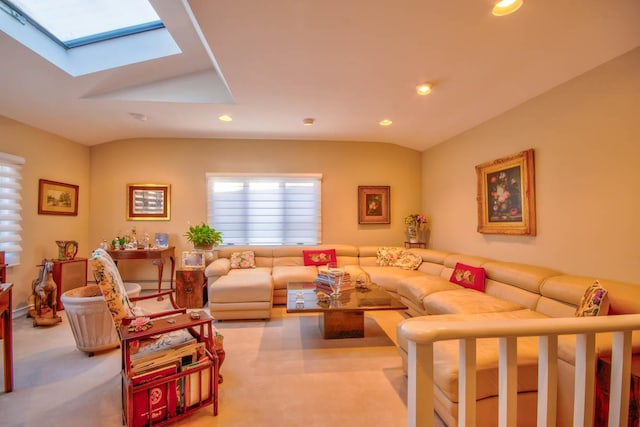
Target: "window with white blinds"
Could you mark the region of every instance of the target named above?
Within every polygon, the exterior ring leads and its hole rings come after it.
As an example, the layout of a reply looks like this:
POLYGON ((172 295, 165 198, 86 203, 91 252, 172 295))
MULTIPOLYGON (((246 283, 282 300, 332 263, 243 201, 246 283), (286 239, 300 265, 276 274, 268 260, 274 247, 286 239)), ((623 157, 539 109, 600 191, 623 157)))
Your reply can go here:
POLYGON ((248 175, 226 174, 207 174, 208 202, 208 223, 222 234, 224 245, 313 245, 321 243, 321 175, 248 175))
POLYGON ((15 265, 20 263, 20 255, 22 251, 21 240, 21 212, 22 208, 21 203, 21 175, 22 165, 25 163, 24 158, 4 153, 0 153, 0 251, 5 251, 5 263, 15 265))

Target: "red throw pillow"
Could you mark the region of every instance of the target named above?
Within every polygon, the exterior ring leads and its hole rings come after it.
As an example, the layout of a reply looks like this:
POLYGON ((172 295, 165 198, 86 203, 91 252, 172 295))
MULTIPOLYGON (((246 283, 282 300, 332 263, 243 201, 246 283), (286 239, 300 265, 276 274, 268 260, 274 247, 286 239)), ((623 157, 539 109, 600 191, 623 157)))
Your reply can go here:
POLYGON ((457 284, 464 287, 484 292, 485 290, 485 270, 482 268, 469 266, 461 263, 457 263, 450 278, 450 282, 457 284))
POLYGON ((303 250, 303 260, 305 266, 316 266, 325 265, 331 262, 336 262, 336 249, 328 249, 326 250, 303 250))

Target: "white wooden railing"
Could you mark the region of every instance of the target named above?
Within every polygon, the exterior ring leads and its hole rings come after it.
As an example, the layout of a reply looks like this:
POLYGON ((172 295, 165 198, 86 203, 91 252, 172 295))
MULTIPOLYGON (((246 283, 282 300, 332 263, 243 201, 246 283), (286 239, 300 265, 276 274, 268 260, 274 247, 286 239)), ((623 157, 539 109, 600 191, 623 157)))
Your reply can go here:
POLYGON ((482 338, 499 338, 499 426, 504 427, 517 426, 517 366, 516 361, 517 337, 539 336, 537 426, 556 426, 557 369, 558 335, 576 335, 575 364, 575 395, 573 417, 573 426, 593 426, 593 414, 596 356, 595 333, 613 332, 613 344, 611 358, 611 369, 609 426, 626 426, 628 414, 631 358, 632 351, 631 334, 633 330, 640 330, 640 314, 628 315, 579 318, 566 318, 499 320, 483 321, 480 325, 476 322, 430 322, 426 317, 424 321, 405 322, 402 327, 409 340, 408 351, 408 426, 413 427, 434 427, 433 354, 434 342, 446 340, 459 340, 459 398, 458 425, 468 427, 476 426, 476 340, 482 338))

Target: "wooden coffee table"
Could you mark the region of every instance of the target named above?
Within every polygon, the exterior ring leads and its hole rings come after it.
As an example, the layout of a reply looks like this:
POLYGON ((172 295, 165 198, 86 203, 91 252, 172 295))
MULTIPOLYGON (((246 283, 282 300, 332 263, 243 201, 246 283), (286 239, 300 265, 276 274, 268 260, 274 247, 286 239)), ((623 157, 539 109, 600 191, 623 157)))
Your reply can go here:
POLYGON ((313 312, 322 313, 319 319, 319 325, 324 339, 349 338, 364 338, 364 312, 371 310, 404 310, 408 308, 397 298, 378 285, 369 284, 366 289, 355 289, 343 291, 338 298, 333 297, 326 301, 318 301, 315 282, 289 282, 287 286, 287 313, 302 313, 313 312))

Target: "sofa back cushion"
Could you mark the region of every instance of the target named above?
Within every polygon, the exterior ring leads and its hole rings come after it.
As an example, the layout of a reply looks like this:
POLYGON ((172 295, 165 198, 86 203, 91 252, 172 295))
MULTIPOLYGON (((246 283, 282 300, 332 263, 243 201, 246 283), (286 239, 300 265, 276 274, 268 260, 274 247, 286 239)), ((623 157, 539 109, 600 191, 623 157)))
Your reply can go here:
POLYGON ((525 264, 496 261, 491 261, 482 265, 486 272, 488 278, 494 281, 517 287, 540 295, 540 288, 543 282, 550 277, 561 274, 558 271, 551 269, 525 264))

